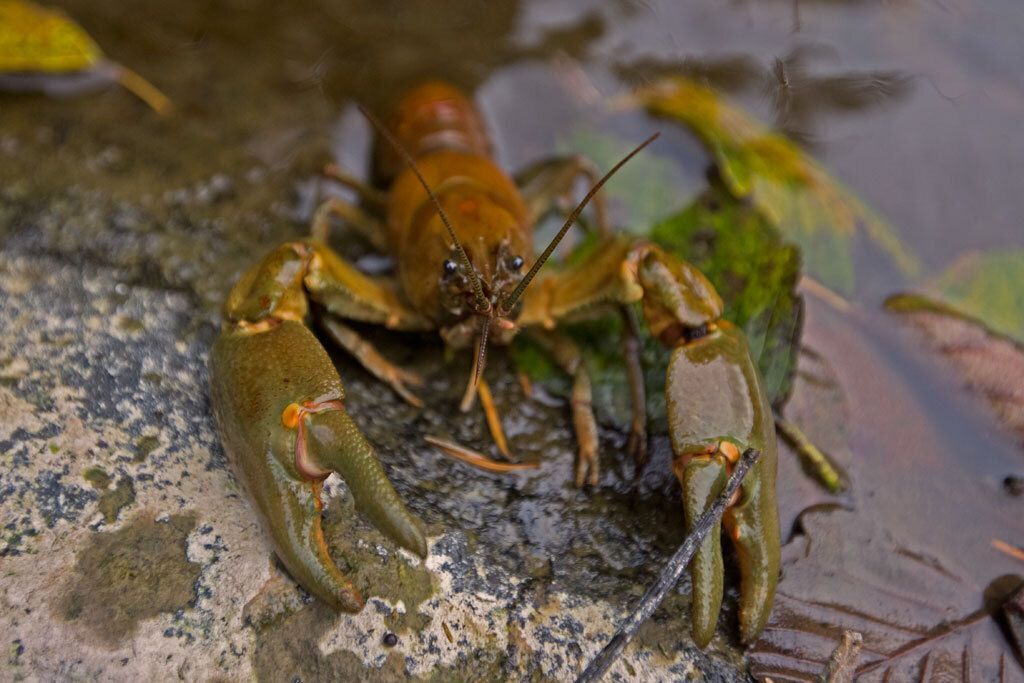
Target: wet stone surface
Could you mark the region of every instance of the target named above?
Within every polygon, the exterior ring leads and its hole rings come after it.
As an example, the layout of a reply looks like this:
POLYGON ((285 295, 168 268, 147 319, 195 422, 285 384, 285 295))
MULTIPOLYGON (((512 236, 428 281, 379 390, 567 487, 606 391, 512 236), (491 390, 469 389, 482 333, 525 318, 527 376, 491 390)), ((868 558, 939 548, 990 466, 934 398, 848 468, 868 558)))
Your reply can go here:
MULTIPOLYGON (((619 455, 624 435, 605 431, 602 485, 586 493, 571 486, 574 447, 565 404, 553 398, 524 400, 508 359, 496 352, 489 370, 513 445, 522 458, 544 463, 538 472, 494 477, 449 461, 421 442, 426 432, 486 445, 486 428, 476 411, 461 416, 456 409, 467 367, 460 356, 447 363, 436 340, 371 333, 386 353, 430 378, 422 393, 430 409, 415 411, 345 358, 337 358, 349 394, 348 407, 378 448, 397 489, 427 524, 432 546, 425 565, 390 544, 354 513, 343 484, 329 485, 326 531, 335 558, 370 599, 361 615, 337 615, 307 597, 276 567, 251 505, 239 492, 215 434, 206 391, 206 355, 216 331, 216 315, 185 276, 178 283, 142 260, 169 239, 167 227, 148 232, 144 211, 128 233, 100 196, 73 193, 46 203, 5 194, 5 247, 0 257, 0 317, 7 322, 0 337, 0 433, 4 573, 0 632, 19 652, 3 664, 4 678, 72 676, 122 678, 216 675, 239 678, 323 680, 359 674, 387 680, 397 677, 571 678, 610 636, 620 610, 639 594, 683 533, 664 440, 657 440, 653 462, 640 482, 633 483, 630 464, 619 455), (91 214, 92 233, 71 229, 77 217, 91 214), (383 639, 392 631, 400 636, 392 648, 383 639)), ((739 678, 735 652, 723 634, 705 654, 692 647, 687 631, 685 595, 675 595, 617 668, 617 675, 670 679, 701 669, 727 680, 739 678)))

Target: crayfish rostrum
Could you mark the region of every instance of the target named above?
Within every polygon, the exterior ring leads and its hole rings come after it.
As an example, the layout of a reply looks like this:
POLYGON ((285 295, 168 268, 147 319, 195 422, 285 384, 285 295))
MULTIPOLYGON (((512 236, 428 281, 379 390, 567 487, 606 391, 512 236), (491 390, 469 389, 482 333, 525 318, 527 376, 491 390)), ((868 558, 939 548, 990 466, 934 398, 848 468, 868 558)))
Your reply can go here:
MULTIPOLYGON (((598 188, 651 137, 601 179, 580 156, 536 165, 517 183, 492 161, 489 139, 477 108, 459 90, 442 83, 427 83, 405 96, 385 125, 365 111, 379 132, 375 174, 387 192, 365 186, 338 169, 327 171, 363 196, 361 206, 334 198, 323 205, 314 220, 313 237, 291 241, 274 249, 238 282, 225 304, 225 326, 211 355, 212 397, 226 451, 260 512, 282 562, 295 579, 312 594, 338 609, 359 610, 363 600, 330 559, 321 528, 320 485, 332 470, 345 478, 359 509, 396 542, 424 557, 428 548, 421 530, 386 478, 373 449, 345 410, 343 386, 335 367, 307 324, 314 321, 328 337, 413 405, 418 377, 386 360, 345 321, 380 324, 397 331, 437 331, 449 348, 474 348, 474 368, 464 404, 478 391, 483 403, 489 398, 483 374, 487 343, 505 345, 520 333, 532 336, 573 379, 571 410, 578 446, 576 485, 598 483, 597 430, 591 404, 591 380, 577 344, 557 329, 559 324, 617 309, 625 317, 627 334, 636 335, 636 301, 653 336, 672 348, 666 383, 668 423, 687 524, 692 524, 723 487, 732 466, 748 447, 763 452, 723 519, 737 550, 741 573, 740 630, 743 641, 756 639, 770 614, 779 566, 779 530, 775 496, 776 444, 771 410, 742 332, 721 317, 724 304, 700 271, 643 239, 608 233, 598 188), (365 275, 325 245, 330 216, 338 215, 394 259, 395 277, 365 275), (537 277, 541 266, 592 197, 600 245, 575 265, 537 277), (570 196, 581 175, 594 185, 541 255, 533 255, 533 229, 541 215, 570 196), (382 221, 367 209, 382 208, 382 221)), ((707 539, 693 562, 692 632, 703 647, 713 635, 723 595, 722 545, 718 533, 707 539)), ((624 344, 635 408, 629 452, 641 464, 646 454, 644 390, 636 344, 624 344)))

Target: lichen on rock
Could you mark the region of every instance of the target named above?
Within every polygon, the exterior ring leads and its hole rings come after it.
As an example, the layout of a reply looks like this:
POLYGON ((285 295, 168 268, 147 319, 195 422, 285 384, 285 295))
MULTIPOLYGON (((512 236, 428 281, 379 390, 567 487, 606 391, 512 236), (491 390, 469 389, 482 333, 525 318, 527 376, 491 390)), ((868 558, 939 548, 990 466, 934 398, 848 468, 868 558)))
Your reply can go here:
POLYGON ((164 613, 188 608, 196 599, 195 584, 201 570, 200 564, 187 560, 187 537, 195 526, 195 513, 173 515, 161 522, 144 513, 118 531, 93 533, 78 553, 71 574, 60 589, 57 610, 61 618, 75 623, 107 645, 116 646, 133 633, 139 621, 164 613))

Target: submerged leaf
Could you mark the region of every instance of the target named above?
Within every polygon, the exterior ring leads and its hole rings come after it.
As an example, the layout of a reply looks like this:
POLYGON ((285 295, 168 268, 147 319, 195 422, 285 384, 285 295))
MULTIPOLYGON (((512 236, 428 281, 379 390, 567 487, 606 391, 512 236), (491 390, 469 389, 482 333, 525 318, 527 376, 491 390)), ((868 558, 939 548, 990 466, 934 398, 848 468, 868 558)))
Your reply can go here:
POLYGON ((935 280, 933 288, 940 294, 942 299, 963 313, 981 320, 993 330, 1024 343, 1024 249, 995 252, 972 252, 964 255, 935 280))
POLYGON ((801 245, 809 272, 831 286, 845 292, 851 291, 855 283, 851 254, 852 239, 861 231, 887 254, 901 271, 909 275, 917 273, 919 263, 885 221, 844 188, 791 141, 777 134, 738 108, 731 105, 712 90, 686 79, 675 77, 640 91, 636 97, 653 114, 682 123, 697 135, 714 159, 724 185, 738 198, 749 199, 787 237, 801 245))
MULTIPOLYGON (((677 164, 648 150, 633 159, 616 173, 615 182, 608 184, 604 191, 610 200, 621 203, 630 222, 628 229, 635 232, 646 232, 655 222, 664 218, 678 207, 679 188, 683 185, 683 178, 677 164)), ((573 132, 566 144, 558 144, 559 151, 583 154, 599 168, 610 168, 635 148, 636 142, 588 129, 581 129, 573 132)))
POLYGON ((958 576, 937 559, 895 540, 886 530, 853 511, 832 509, 806 512, 801 519, 805 534, 784 548, 784 576, 776 595, 776 607, 769 627, 751 654, 751 674, 777 681, 815 681, 846 631, 855 630, 863 636, 863 647, 856 662, 855 680, 1000 680, 999 671, 1020 667, 993 618, 1024 584, 1018 576, 992 583, 987 592, 989 599, 981 602, 966 577, 958 576))
MULTIPOLYGON (((863 635, 863 647, 856 663, 855 681, 1018 680, 1024 672, 1018 656, 1000 628, 1002 608, 1021 586, 1024 564, 993 541, 1021 538, 1024 500, 1000 484, 1002 477, 1018 469, 1019 453, 992 440, 964 436, 971 420, 941 385, 914 371, 917 345, 895 344, 890 316, 861 310, 843 314, 811 301, 805 343, 820 351, 815 362, 829 366, 850 412, 833 425, 809 419, 808 430, 813 436, 829 432, 842 444, 826 443, 848 470, 852 487, 843 507, 816 505, 801 512, 792 540, 783 548, 783 564, 773 612, 764 634, 749 652, 752 675, 777 681, 816 681, 844 633, 852 630, 863 635)), ((780 512, 801 507, 787 477, 779 477, 780 512)), ((808 405, 805 383, 794 394, 793 406, 808 405)), ((1005 369, 1024 386, 1024 369, 1005 369)), ((833 417, 834 408, 826 405, 827 417, 833 417)), ((780 474, 789 458, 781 457, 780 474)))

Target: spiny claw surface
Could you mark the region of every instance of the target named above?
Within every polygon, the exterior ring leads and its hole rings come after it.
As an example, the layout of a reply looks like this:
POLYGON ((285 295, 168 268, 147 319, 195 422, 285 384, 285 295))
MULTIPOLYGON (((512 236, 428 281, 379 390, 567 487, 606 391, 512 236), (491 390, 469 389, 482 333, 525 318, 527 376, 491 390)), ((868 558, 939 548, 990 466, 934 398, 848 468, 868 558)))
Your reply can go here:
MULTIPOLYGON (((777 450, 771 410, 742 332, 722 321, 705 336, 678 346, 672 356, 667 374, 666 395, 670 436, 676 457, 674 470, 682 486, 687 527, 712 503, 742 451, 752 447, 761 451, 761 458, 743 482, 737 499, 731 503, 722 521, 736 548, 741 578, 740 615, 740 640, 750 643, 760 635, 770 614, 780 565, 780 535, 775 490, 777 450)), ((695 643, 704 648, 714 634, 723 594, 723 576, 720 534, 712 534, 705 540, 690 568, 693 586, 691 609, 692 630, 695 643)))
POLYGON ((214 409, 226 451, 241 482, 257 505, 280 560, 298 583, 322 600, 338 609, 357 611, 364 605, 359 593, 340 572, 328 553, 322 530, 320 492, 323 480, 333 470, 347 482, 359 511, 365 513, 378 528, 396 542, 424 557, 428 549, 418 524, 390 484, 374 452, 343 407, 344 392, 337 371, 314 335, 299 321, 269 319, 258 327, 231 326, 220 335, 211 353, 211 389, 214 409))

